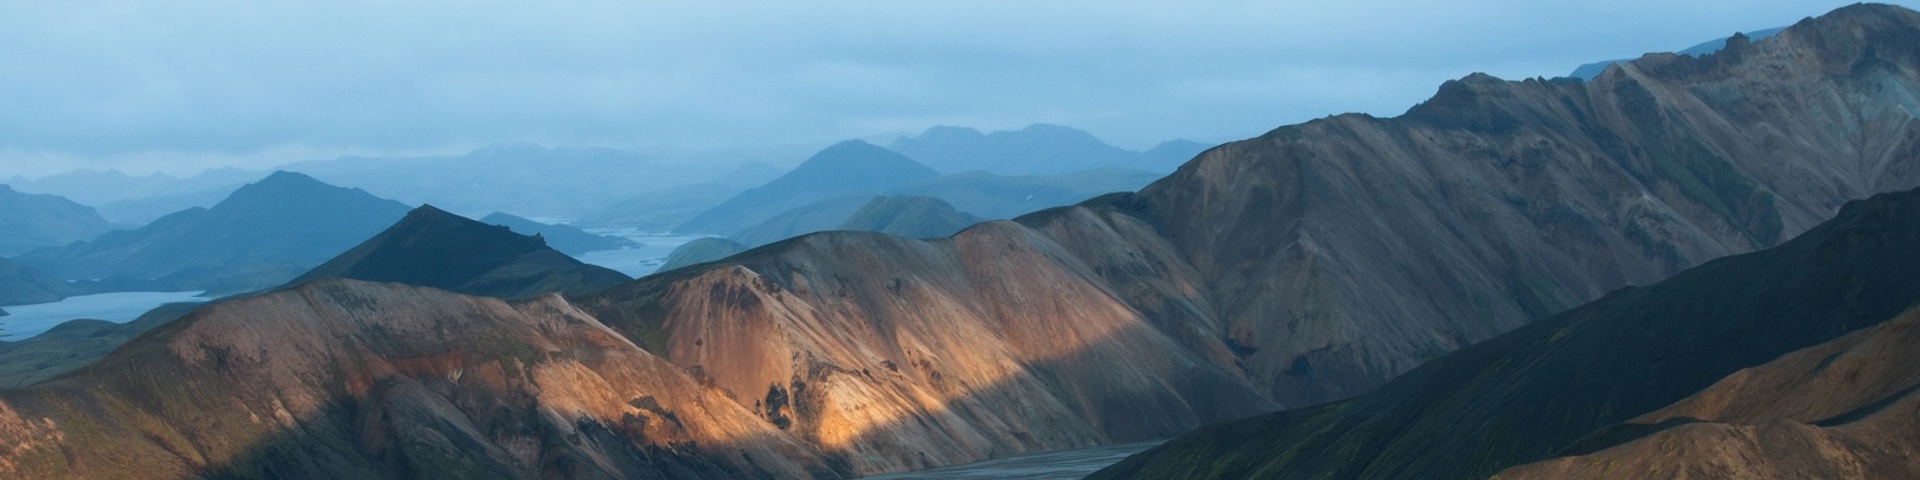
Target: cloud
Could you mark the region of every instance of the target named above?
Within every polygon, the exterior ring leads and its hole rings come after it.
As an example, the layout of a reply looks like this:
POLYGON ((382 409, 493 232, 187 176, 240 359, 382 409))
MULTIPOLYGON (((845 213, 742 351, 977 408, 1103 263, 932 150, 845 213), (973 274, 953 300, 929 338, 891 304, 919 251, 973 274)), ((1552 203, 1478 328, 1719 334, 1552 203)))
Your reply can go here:
POLYGON ((495 1, 14 1, 0 2, 0 139, 0 168, 19 172, 93 166, 182 170, 215 165, 272 163, 296 154, 455 151, 501 140, 637 148, 669 155, 680 152, 787 145, 824 145, 839 139, 957 124, 993 129, 1043 122, 1078 126, 1135 149, 1175 136, 1216 141, 1251 136, 1280 125, 1347 111, 1394 115, 1431 94, 1441 81, 1481 70, 1508 78, 1562 75, 1580 63, 1680 48, 1728 33, 1783 25, 1839 6, 1796 0, 1551 2, 1492 0, 1437 3, 1402 0, 1256 2, 1018 1, 627 2, 566 0, 534 3, 495 1))

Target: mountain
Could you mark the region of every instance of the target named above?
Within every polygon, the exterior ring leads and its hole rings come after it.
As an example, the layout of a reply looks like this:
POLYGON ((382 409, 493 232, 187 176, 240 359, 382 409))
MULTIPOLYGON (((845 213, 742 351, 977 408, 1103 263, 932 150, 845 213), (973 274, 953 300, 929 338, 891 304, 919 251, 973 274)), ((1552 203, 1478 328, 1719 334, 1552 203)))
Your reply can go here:
POLYGON ((751 247, 764 245, 804 234, 830 230, 842 224, 874 196, 867 193, 848 193, 785 210, 766 220, 726 236, 730 239, 751 247))
POLYGON ((703 212, 713 208, 741 193, 744 189, 713 183, 678 186, 649 191, 621 199, 602 209, 584 214, 575 224, 594 227, 632 228, 649 232, 668 232, 703 212))
POLYGON ((734 162, 665 162, 634 152, 603 148, 550 147, 521 143, 503 143, 483 147, 461 155, 409 157, 342 157, 335 159, 288 164, 279 168, 304 173, 332 184, 362 188, 374 194, 412 204, 433 203, 451 211, 478 213, 508 211, 551 217, 575 217, 604 208, 634 193, 695 183, 689 179, 712 178, 737 167, 734 162))
MULTIPOLYGON (((877 195, 883 197, 900 196, 919 197, 960 204, 988 213, 986 218, 1006 219, 1047 208, 1074 204, 1102 194, 1135 190, 1157 179, 1154 174, 1138 171, 1102 168, 1061 175, 1039 176, 1001 176, 979 171, 940 176, 890 188, 882 192, 856 192, 843 194, 785 210, 766 220, 728 235, 732 239, 750 246, 757 246, 804 234, 840 228, 877 195)), ((853 229, 876 231, 864 228, 853 229)))
POLYGON ((1015 222, 995 221, 969 228, 948 239, 915 240, 867 232, 825 232, 794 238, 711 262, 664 272, 573 300, 577 306, 641 346, 731 392, 764 419, 862 475, 978 461, 990 457, 1165 437, 1207 423, 1240 417, 1274 408, 1238 369, 1228 349, 1187 324, 1201 306, 1175 292, 1196 280, 1149 278, 1176 255, 1165 242, 1147 240, 1153 228, 1095 208, 1077 207, 1037 213, 1015 222), (1123 284, 1108 283, 1121 275, 1139 280, 1123 284))
POLYGON ((480 219, 482 223, 505 226, 513 231, 522 235, 541 235, 553 249, 570 254, 577 254, 594 251, 617 249, 635 245, 635 243, 624 238, 592 234, 571 226, 542 223, 500 212, 496 212, 480 219))
POLYGON ((0 387, 22 387, 91 365, 137 336, 181 317, 198 307, 201 303, 174 303, 160 306, 131 321, 120 323, 88 319, 77 319, 64 322, 40 334, 23 340, 0 343, 0 387))
POLYGON ((720 204, 749 188, 761 185, 776 179, 787 171, 762 162, 748 162, 709 182, 671 187, 648 191, 619 200, 604 208, 585 214, 573 224, 595 227, 634 228, 642 231, 655 232, 669 231, 704 211, 720 204))
POLYGON ((72 242, 91 239, 112 229, 111 225, 91 208, 54 195, 20 193, 5 185, 0 185, 0 256, 10 256, 37 248, 64 245, 72 242))
POLYGON ((884 196, 873 198, 850 216, 837 230, 871 231, 908 238, 942 238, 950 236, 967 227, 986 220, 967 213, 955 210, 953 206, 937 198, 922 196, 884 196))
POLYGON ((516 304, 403 285, 326 279, 285 291, 213 304, 147 333, 89 367, 22 389, 0 389, 0 441, 7 445, 0 468, 8 477, 171 478, 208 477, 291 478, 709 478, 839 478, 831 465, 698 378, 651 355, 553 295, 516 304))
MULTIPOLYGON (((1614 64, 1628 62, 1628 58, 1585 64, 1578 67, 1567 76, 1583 80, 1591 80, 1604 72, 1605 68, 1614 64)), ((1688 55, 1698 57, 1714 53, 1723 48, 1732 37, 1727 37, 1704 42, 1675 53, 1682 55, 1688 55)), ((1771 37, 1782 31, 1787 27, 1772 28, 1739 33, 1735 34, 1744 37, 1749 41, 1756 41, 1771 37)))
MULTIPOLYGON (((1750 388, 1754 395, 1739 400, 1710 389, 1691 402, 1705 409, 1680 409, 1684 413, 1735 411, 1757 421, 1769 419, 1739 404, 1780 402, 1788 408, 1822 405, 1839 416, 1848 404, 1865 405, 1833 390, 1797 401, 1785 387, 1769 388, 1766 374, 1748 370, 1790 353, 1887 321, 1920 302, 1920 278, 1910 274, 1920 259, 1920 189, 1848 203, 1836 218, 1779 247, 1710 262, 1651 286, 1622 289, 1594 302, 1443 357, 1355 399, 1204 428, 1126 460, 1089 478, 1486 478, 1504 468, 1558 456, 1567 449, 1595 443, 1589 435, 1696 394, 1729 374, 1742 377, 1720 390, 1750 388)), ((1906 362, 1892 359, 1845 359, 1831 354, 1811 361, 1784 361, 1818 370, 1821 364, 1842 368, 1835 374, 1858 375, 1875 362, 1906 362)), ((1691 421, 1656 414, 1642 431, 1715 418, 1711 413, 1691 421)), ((1869 396, 1884 396, 1884 386, 1859 378, 1848 381, 1869 396)), ((1671 457, 1673 444, 1653 447, 1671 457)))
POLYGON ((299 173, 279 172, 241 188, 212 208, 187 210, 167 216, 137 230, 109 232, 93 240, 57 248, 41 249, 16 258, 19 262, 67 279, 93 279, 111 277, 158 279, 185 274, 196 279, 215 279, 232 275, 249 279, 243 283, 258 287, 277 285, 298 273, 287 267, 306 268, 337 255, 403 217, 410 208, 403 204, 373 196, 362 190, 331 186, 299 173))
POLYGON ((217 305, 139 337, 96 365, 20 390, 1 391, 0 468, 116 473, 138 465, 149 475, 366 477, 432 470, 456 475, 641 476, 666 461, 715 467, 654 476, 851 476, 938 466, 1025 453, 1158 438, 1282 407, 1319 404, 1368 392, 1411 368, 1463 372, 1464 383, 1414 372, 1388 392, 1263 419, 1249 431, 1379 438, 1420 417, 1444 426, 1405 439, 1446 438, 1426 451, 1384 441, 1346 442, 1318 457, 1263 450, 1257 460, 1344 463, 1377 451, 1408 452, 1378 459, 1383 470, 1427 458, 1483 474, 1557 453, 1558 442, 1672 403, 1735 371, 1885 320, 1913 301, 1896 295, 1920 281, 1898 272, 1920 250, 1868 222, 1830 224, 1766 262, 1708 259, 1773 245, 1814 228, 1851 198, 1920 185, 1916 13, 1892 7, 1859 5, 1705 57, 1651 55, 1586 81, 1503 82, 1481 74, 1446 84, 1434 98, 1397 118, 1334 116, 1214 148, 1142 190, 977 225, 946 239, 917 240, 864 232, 814 233, 586 294, 508 303, 410 287, 330 281, 217 305), (1649 284, 1704 262, 1671 286, 1629 289, 1557 320, 1526 325, 1629 284, 1649 284), (1511 383, 1523 404, 1436 401, 1441 390, 1495 394, 1511 383), (1284 429, 1286 422, 1360 417, 1369 410, 1397 414, 1310 432, 1284 429), (1558 329, 1618 317, 1639 325, 1592 337, 1558 329), (1531 416, 1511 424, 1473 423, 1489 411, 1531 416), (1517 451, 1475 449, 1512 432, 1517 451), (667 424, 698 432, 730 427, 724 434, 670 436, 667 424), (1519 332, 1450 357, 1446 353, 1515 329, 1519 332), (1538 341, 1508 358, 1509 338, 1538 341), (1613 382, 1650 388, 1602 389, 1580 382, 1613 382), (1475 354, 1540 362, 1487 364, 1475 354), (1697 298, 1724 298, 1728 317, 1697 298), (1745 324, 1780 335, 1736 335, 1745 324))
POLYGON ((0 306, 45 303, 58 301, 67 297, 84 294, 87 289, 72 284, 46 275, 31 268, 0 257, 0 306))
POLYGON ((1698 478, 1902 478, 1920 471, 1920 462, 1905 453, 1920 447, 1920 440, 1911 434, 1920 423, 1914 392, 1920 389, 1920 364, 1910 352, 1920 337, 1920 313, 1910 310, 1891 321, 1788 354, 1762 365, 1737 371, 1684 400, 1586 437, 1592 444, 1575 446, 1585 451, 1606 445, 1606 449, 1503 470, 1497 477, 1505 479, 1556 478, 1645 478, 1644 472, 1669 472, 1669 476, 1686 475, 1698 478), (1624 442, 1609 441, 1624 437, 1634 439, 1624 442))
POLYGON ((932 127, 917 136, 898 138, 886 147, 945 173, 983 171, 1006 175, 1056 175, 1097 168, 1121 168, 1163 173, 1169 172, 1206 148, 1202 145, 1185 141, 1164 142, 1148 152, 1130 151, 1104 143, 1085 131, 1057 125, 1034 124, 1017 131, 998 131, 988 134, 970 128, 946 126, 932 127))
POLYGON ((937 172, 899 154, 856 140, 851 140, 833 145, 817 153, 793 170, 766 184, 749 189, 681 224, 675 231, 726 234, 730 234, 764 221, 788 209, 847 193, 870 192, 938 176, 937 172))
POLYGON ((1100 168, 1057 175, 1021 176, 1006 176, 977 171, 939 176, 886 190, 883 194, 933 197, 948 202, 956 209, 991 219, 1009 219, 1044 209, 1075 204, 1108 193, 1137 190, 1159 179, 1161 175, 1141 171, 1110 168, 1100 168))
POLYGON ((414 209, 389 228, 288 283, 294 285, 322 279, 340 278, 384 282, 393 282, 438 288, 461 293, 507 298, 523 298, 557 292, 583 292, 632 280, 618 272, 582 263, 548 247, 541 238, 517 234, 506 227, 477 222, 427 205, 414 209))
POLYGON ((154 173, 143 176, 132 176, 116 170, 93 170, 83 169, 32 180, 14 176, 8 183, 25 192, 59 195, 87 205, 102 206, 123 201, 195 194, 212 191, 229 192, 241 185, 258 180, 268 175, 264 172, 227 168, 206 169, 197 174, 183 178, 161 173, 154 173))
POLYGON ((150 223, 168 214, 197 207, 207 208, 217 204, 232 194, 243 183, 226 187, 188 193, 151 197, 147 197, 119 200, 103 204, 98 207, 101 216, 116 224, 142 226, 150 223))
POLYGON ((748 250, 746 245, 723 238, 700 238, 679 246, 670 253, 666 261, 658 268, 657 272, 666 272, 686 266, 718 260, 748 250))

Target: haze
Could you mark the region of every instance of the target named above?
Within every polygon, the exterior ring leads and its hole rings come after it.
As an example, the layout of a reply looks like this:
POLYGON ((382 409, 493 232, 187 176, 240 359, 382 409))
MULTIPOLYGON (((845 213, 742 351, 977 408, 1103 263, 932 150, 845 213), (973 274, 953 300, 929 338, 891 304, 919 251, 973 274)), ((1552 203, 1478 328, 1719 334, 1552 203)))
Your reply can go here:
POLYGON ((1081 127, 1118 146, 1141 149, 1174 137, 1212 142, 1252 136, 1276 126, 1349 110, 1390 116, 1423 99, 1442 81, 1479 70, 1505 78, 1563 75, 1581 63, 1681 48, 1733 32, 1773 27, 1837 7, 1838 3, 1801 1, 1419 2, 1400 0, 1353 2, 913 2, 841 1, 794 4, 687 2, 445 2, 19 1, 0 5, 0 176, 37 177, 83 167, 186 174, 214 166, 257 168, 340 155, 452 154, 503 141, 629 149, 667 160, 764 155, 786 161, 846 138, 888 138, 943 124, 993 130, 1043 122, 1081 127))

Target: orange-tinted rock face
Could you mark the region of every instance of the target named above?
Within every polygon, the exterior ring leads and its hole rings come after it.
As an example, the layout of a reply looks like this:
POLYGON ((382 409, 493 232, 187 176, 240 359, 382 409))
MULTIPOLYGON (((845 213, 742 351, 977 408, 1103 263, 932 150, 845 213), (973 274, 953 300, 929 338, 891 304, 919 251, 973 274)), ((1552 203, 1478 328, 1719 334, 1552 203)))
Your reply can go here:
POLYGON ((704 387, 680 369, 652 356, 555 296, 515 304, 415 287, 347 281, 322 281, 290 291, 211 306, 139 340, 95 366, 29 389, 0 392, 0 443, 12 446, 0 468, 13 478, 185 477, 225 473, 251 476, 341 478, 446 475, 468 478, 621 477, 779 478, 838 475, 804 445, 790 439, 714 389, 704 387))
MULTIPOLYGON (((807 236, 744 255, 707 269, 649 278, 580 301, 628 337, 650 339, 671 360, 719 386, 768 420, 865 473, 922 468, 1013 454, 1167 436, 1210 422, 1240 417, 1273 408, 1234 367, 1217 339, 1211 340, 1211 356, 1199 354, 1160 329, 1097 272, 1110 265, 1084 263, 1068 248, 1024 224, 994 221, 966 230, 949 240, 925 242, 874 234, 840 233, 807 236)), ((1108 226, 1096 219, 1074 227, 1059 224, 1098 214, 1074 208, 1039 222, 1067 229, 1108 226)), ((1128 249, 1111 230, 1107 228, 1100 248, 1128 249)), ((1178 322, 1176 328, 1204 329, 1178 322)))
POLYGON ((1479 74, 1445 85, 1433 99, 1392 120, 1348 115, 1303 124, 1213 149, 1147 189, 966 229, 948 239, 922 241, 846 231, 810 235, 576 297, 510 304, 406 287, 334 281, 216 306, 138 340, 95 367, 25 390, 0 391, 2 467, 36 476, 103 476, 136 468, 162 473, 227 472, 300 476, 414 475, 429 471, 478 476, 780 477, 854 475, 945 465, 1013 454, 1175 435, 1203 424, 1355 395, 1423 362, 1630 284, 1646 284, 1713 257, 1774 245, 1831 216, 1844 200, 1919 184, 1920 132, 1916 14, 1895 8, 1861 7, 1702 59, 1656 55, 1610 70, 1593 81, 1502 82, 1479 74))

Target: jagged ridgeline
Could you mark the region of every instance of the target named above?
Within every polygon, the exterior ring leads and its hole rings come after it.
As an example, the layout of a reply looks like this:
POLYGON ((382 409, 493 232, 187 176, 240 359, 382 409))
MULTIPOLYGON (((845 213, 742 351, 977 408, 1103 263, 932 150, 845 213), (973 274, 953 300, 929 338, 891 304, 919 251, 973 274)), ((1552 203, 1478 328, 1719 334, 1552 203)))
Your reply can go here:
MULTIPOLYGON (((1832 217, 1847 200, 1917 185, 1916 14, 1896 7, 1858 5, 1701 58, 1655 55, 1613 66, 1590 82, 1462 78, 1399 118, 1339 115, 1213 148, 1144 189, 967 228, 947 238, 917 240, 864 232, 824 232, 570 297, 544 296, 513 303, 398 285, 332 279, 206 308, 130 342, 98 364, 24 389, 0 390, 1 466, 26 476, 221 475, 352 477, 447 473, 492 477, 834 477, 916 469, 1032 452, 1173 436, 1205 424, 1360 395, 1427 361, 1635 284, 1648 285, 1709 259, 1773 246, 1832 217)), ((1892 317, 1876 302, 1793 341, 1744 352, 1754 363, 1892 317)), ((1545 458, 1564 431, 1550 423, 1509 424, 1543 440, 1500 456, 1518 462, 1545 458)), ((1622 403, 1611 410, 1569 411, 1597 428, 1637 416, 1622 403)), ((1353 451, 1289 458, 1347 464, 1386 444, 1356 443, 1353 451)), ((849 159, 896 164, 870 146, 844 145, 849 159)), ((1670 403, 1674 385, 1633 400, 1649 409, 1670 403)), ((1487 459, 1458 468, 1483 475, 1511 465, 1487 459)), ((1454 449, 1480 440, 1462 430, 1447 434, 1454 449)), ((1722 371, 1686 373, 1703 389, 1722 371)), ((1765 269, 1731 275, 1757 283, 1765 269)), ((1343 403, 1284 415, 1353 408, 1343 403)), ((1846 297, 1845 282, 1819 291, 1846 297)))

